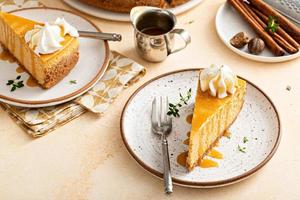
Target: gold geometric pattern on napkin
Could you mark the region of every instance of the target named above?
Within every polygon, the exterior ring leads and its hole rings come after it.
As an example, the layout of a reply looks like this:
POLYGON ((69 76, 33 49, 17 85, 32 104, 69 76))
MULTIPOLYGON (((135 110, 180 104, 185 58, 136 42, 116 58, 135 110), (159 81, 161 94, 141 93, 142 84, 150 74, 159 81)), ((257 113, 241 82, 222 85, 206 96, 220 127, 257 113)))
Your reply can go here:
POLYGON ((108 106, 118 95, 122 90, 133 82, 138 74, 144 73, 145 71, 144 67, 138 64, 132 60, 121 55, 113 51, 110 55, 110 66, 101 80, 101 82, 97 83, 92 89, 82 96, 78 98, 78 99, 74 101, 83 106, 93 112, 101 114, 106 110, 108 106))
POLYGON ((112 51, 110 54, 110 60, 108 68, 101 80, 89 91, 76 99, 72 101, 60 105, 41 108, 26 108, 11 106, 7 104, 2 104, 3 107, 16 122, 22 128, 29 134, 36 138, 54 130, 79 116, 88 110, 101 115, 105 112, 116 97, 128 86, 133 83, 145 74, 145 68, 132 60, 116 52, 112 51))
POLYGON ((9 12, 18 9, 34 7, 38 7, 43 6, 43 4, 36 0, 0 0, 0 11, 9 12))
POLYGON ((11 117, 25 132, 34 137, 39 137, 44 135, 58 128, 71 121, 82 114, 88 110, 78 104, 73 103, 69 102, 58 106, 41 108, 37 109, 33 109, 19 108, 2 103, 2 105, 11 117), (53 110, 50 109, 53 108, 53 110))

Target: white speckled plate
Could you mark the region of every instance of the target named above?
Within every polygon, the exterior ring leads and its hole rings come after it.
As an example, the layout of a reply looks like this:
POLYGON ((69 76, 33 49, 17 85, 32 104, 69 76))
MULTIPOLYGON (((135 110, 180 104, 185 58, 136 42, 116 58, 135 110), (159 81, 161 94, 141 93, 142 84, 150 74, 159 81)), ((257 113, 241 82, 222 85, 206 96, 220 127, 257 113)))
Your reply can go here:
POLYGON ((202 188, 207 187, 216 187, 231 184, 243 180, 258 170, 268 162, 275 152, 279 144, 280 138, 280 121, 276 109, 270 99, 255 85, 247 81, 247 89, 244 106, 235 122, 230 128, 231 135, 230 139, 224 137, 220 139, 220 144, 216 149, 223 154, 224 159, 220 160, 211 159, 217 161, 220 167, 210 168, 203 168, 197 167, 192 172, 188 173, 185 167, 180 166, 177 162, 177 156, 188 149, 187 145, 183 144, 191 127, 186 121, 186 117, 193 112, 194 101, 197 84, 199 69, 187 69, 162 75, 146 83, 142 86, 133 94, 124 108, 121 120, 121 132, 123 140, 128 150, 133 157, 141 166, 154 175, 161 178, 163 169, 162 163, 160 139, 155 135, 151 131, 150 115, 151 111, 151 102, 155 96, 168 95, 170 102, 177 102, 179 98, 179 92, 185 94, 188 89, 192 87, 192 97, 187 106, 180 108, 181 117, 173 119, 173 129, 171 134, 168 138, 172 175, 174 183, 179 185, 202 188), (238 145, 245 148, 246 153, 243 153, 238 150, 238 145), (244 136, 248 138, 249 142, 243 143, 244 136))
MULTIPOLYGON (((97 83, 104 74, 108 65, 109 53, 109 49, 107 41, 96 40, 85 38, 79 38, 79 58, 78 62, 69 74, 55 86, 46 90, 39 87, 30 87, 30 84, 26 84, 29 77, 28 73, 17 71, 18 65, 16 62, 12 63, 4 60, 0 60, 0 101, 17 106, 28 107, 39 107, 50 106, 63 103, 72 100, 87 91, 97 83), (6 85, 7 81, 11 79, 14 79, 21 74, 21 80, 24 80, 25 87, 18 89, 13 92, 9 92, 11 87, 6 85), (76 84, 70 84, 70 80, 76 80, 76 84)), ((67 21, 73 25, 79 30, 96 31, 100 31, 91 21, 69 11, 49 8, 30 8, 28 9, 24 9, 13 11, 13 14, 41 22, 49 21, 53 21, 58 17, 64 17, 67 21)), ((0 53, 2 50, 0 47, 0 53)))
POLYGON ((267 48, 259 55, 254 55, 248 52, 247 45, 243 49, 238 49, 234 47, 230 44, 230 39, 236 34, 240 32, 244 32, 248 34, 252 38, 256 36, 256 34, 250 26, 235 10, 229 3, 226 3, 220 7, 217 13, 215 21, 216 29, 219 37, 226 46, 234 52, 248 59, 263 62, 267 62, 271 63, 282 62, 294 59, 300 57, 300 51, 294 54, 289 54, 287 53, 283 56, 274 56, 271 51, 267 48))
MULTIPOLYGON (((85 4, 78 0, 63 0, 64 2, 73 8, 87 14, 97 17, 110 20, 117 21, 130 21, 130 18, 129 13, 125 13, 115 12, 110 11, 99 8, 85 4)), ((191 0, 186 3, 173 8, 168 9, 176 15, 180 14, 191 9, 196 6, 203 1, 201 0, 191 0)))

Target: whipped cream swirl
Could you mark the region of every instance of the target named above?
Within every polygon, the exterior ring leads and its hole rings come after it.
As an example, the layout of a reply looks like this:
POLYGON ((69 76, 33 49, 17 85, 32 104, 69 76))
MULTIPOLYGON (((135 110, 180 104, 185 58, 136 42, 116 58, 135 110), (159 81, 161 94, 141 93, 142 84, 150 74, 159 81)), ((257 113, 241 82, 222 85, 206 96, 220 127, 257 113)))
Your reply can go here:
POLYGON ((26 32, 25 37, 25 42, 29 44, 30 48, 34 49, 34 52, 39 55, 40 54, 50 54, 55 52, 61 49, 62 47, 61 42, 64 41, 64 37, 67 33, 68 34, 73 37, 78 37, 79 35, 77 29, 72 26, 63 19, 65 18, 57 18, 55 22, 53 23, 48 23, 46 22, 43 26, 39 25, 35 25, 33 29, 26 32), (63 30, 63 35, 62 33, 63 30))
POLYGON ((202 91, 204 92, 208 90, 212 96, 216 97, 216 96, 221 99, 224 98, 230 94, 234 94, 236 90, 235 86, 237 82, 237 77, 229 67, 225 65, 218 66, 216 65, 211 65, 210 67, 203 70, 200 74, 200 86, 202 91))
POLYGON ((25 34, 25 39, 26 43, 29 43, 30 48, 34 49, 35 54, 49 54, 61 49, 62 45, 59 43, 65 40, 64 39, 61 35, 61 29, 59 26, 55 25, 50 25, 50 24, 46 22, 44 26, 36 25, 35 24, 34 29, 33 29, 29 31, 25 34))
POLYGON ((63 34, 65 35, 68 34, 73 37, 79 37, 79 34, 76 28, 69 24, 64 18, 59 18, 59 17, 55 20, 54 24, 63 27, 63 32, 64 30, 63 34))

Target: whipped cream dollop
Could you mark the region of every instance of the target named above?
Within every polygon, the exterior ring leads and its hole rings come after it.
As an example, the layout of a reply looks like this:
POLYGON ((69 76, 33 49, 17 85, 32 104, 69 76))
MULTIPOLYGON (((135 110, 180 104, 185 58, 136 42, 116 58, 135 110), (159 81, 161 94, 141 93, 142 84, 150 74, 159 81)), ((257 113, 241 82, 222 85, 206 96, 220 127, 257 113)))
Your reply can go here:
POLYGON ((200 86, 202 91, 204 92, 208 90, 212 96, 217 97, 221 99, 224 98, 230 94, 234 94, 236 90, 235 86, 237 82, 237 77, 230 68, 226 65, 216 66, 218 65, 212 65, 208 68, 205 68, 200 74, 200 86))
POLYGON ((46 22, 43 26, 39 25, 35 25, 33 29, 26 32, 25 37, 25 42, 29 44, 30 48, 34 49, 34 52, 39 55, 40 54, 50 54, 55 52, 62 48, 61 42, 64 41, 64 36, 68 34, 73 37, 78 37, 79 35, 77 29, 66 22, 64 18, 58 18, 52 23, 48 23, 46 22))
POLYGON ((65 35, 68 34, 73 37, 79 37, 79 34, 76 28, 69 24, 64 18, 59 18, 59 17, 55 20, 54 24, 63 27, 63 32, 64 30, 63 34, 65 35))
POLYGON ((35 24, 34 29, 33 29, 29 31, 25 34, 25 39, 26 43, 29 43, 30 48, 34 49, 35 54, 49 54, 61 49, 62 45, 59 43, 65 40, 64 39, 61 35, 61 30, 60 26, 54 25, 52 25, 46 22, 44 26, 36 25, 35 24))

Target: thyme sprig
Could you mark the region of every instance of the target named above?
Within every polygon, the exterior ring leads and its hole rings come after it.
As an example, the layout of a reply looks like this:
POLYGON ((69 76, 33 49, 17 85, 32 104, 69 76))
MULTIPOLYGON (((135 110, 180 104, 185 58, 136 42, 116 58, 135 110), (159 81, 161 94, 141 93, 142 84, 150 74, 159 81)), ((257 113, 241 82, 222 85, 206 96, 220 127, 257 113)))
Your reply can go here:
POLYGON ((194 20, 191 20, 186 23, 186 24, 190 24, 194 23, 194 20))
POLYGON ((238 146, 238 150, 243 153, 246 153, 245 149, 246 151, 246 147, 241 147, 239 144, 238 146))
POLYGON ((77 80, 70 80, 69 83, 72 84, 77 84, 77 80))
POLYGON ((21 78, 20 74, 19 76, 17 76, 15 80, 8 80, 6 84, 7 86, 11 86, 11 90, 10 91, 12 92, 16 90, 17 88, 21 88, 25 86, 24 85, 23 80, 20 80, 21 78))
POLYGON ((177 104, 169 103, 169 112, 168 110, 167 115, 171 116, 171 115, 175 117, 180 117, 179 110, 179 108, 183 106, 184 103, 186 106, 188 101, 191 97, 191 92, 192 92, 191 88, 190 88, 187 93, 186 96, 183 96, 180 92, 179 97, 180 95, 180 100, 177 104))
POLYGON ((278 22, 278 18, 277 17, 269 16, 267 25, 266 30, 268 31, 272 31, 270 32, 275 33, 277 30, 279 26, 278 22))

